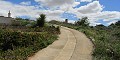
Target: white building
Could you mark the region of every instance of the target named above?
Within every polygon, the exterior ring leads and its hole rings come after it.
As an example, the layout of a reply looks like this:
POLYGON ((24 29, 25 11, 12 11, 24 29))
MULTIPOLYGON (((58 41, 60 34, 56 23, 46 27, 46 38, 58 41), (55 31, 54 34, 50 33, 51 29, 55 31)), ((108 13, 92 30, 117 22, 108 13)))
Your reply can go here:
POLYGON ((13 20, 14 20, 11 16, 11 14, 9 10, 8 17, 0 16, 0 25, 11 25, 13 20))

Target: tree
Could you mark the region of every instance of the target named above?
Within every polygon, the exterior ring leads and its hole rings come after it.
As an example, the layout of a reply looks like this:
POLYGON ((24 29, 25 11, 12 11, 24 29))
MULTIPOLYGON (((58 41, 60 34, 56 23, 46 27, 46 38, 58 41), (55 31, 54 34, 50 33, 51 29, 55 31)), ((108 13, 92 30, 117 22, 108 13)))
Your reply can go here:
POLYGON ((16 17, 15 20, 24 20, 22 18, 18 17, 16 17))
POLYGON ((119 29, 120 25, 120 21, 115 22, 117 23, 113 23, 108 26, 111 28, 113 28, 118 27, 119 29))
POLYGON ((37 18, 37 26, 42 27, 44 27, 45 23, 46 15, 45 14, 41 14, 39 18, 37 18))
POLYGON ((89 26, 88 18, 87 17, 83 17, 83 18, 76 22, 75 25, 84 26, 89 26))
POLYGON ((120 26, 120 21, 119 21, 115 23, 116 26, 120 26))
POLYGON ((102 24, 100 24, 95 26, 97 29, 103 30, 106 30, 108 28, 102 24))

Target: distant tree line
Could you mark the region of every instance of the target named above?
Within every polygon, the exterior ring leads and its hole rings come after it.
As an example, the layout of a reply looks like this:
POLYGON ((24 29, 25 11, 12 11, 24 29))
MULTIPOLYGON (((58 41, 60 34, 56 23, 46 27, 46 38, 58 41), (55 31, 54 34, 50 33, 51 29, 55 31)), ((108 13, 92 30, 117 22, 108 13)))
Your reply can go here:
POLYGON ((89 26, 89 24, 88 19, 89 21, 88 17, 84 17, 81 19, 78 20, 80 21, 76 21, 75 24, 75 25, 80 26, 89 26))

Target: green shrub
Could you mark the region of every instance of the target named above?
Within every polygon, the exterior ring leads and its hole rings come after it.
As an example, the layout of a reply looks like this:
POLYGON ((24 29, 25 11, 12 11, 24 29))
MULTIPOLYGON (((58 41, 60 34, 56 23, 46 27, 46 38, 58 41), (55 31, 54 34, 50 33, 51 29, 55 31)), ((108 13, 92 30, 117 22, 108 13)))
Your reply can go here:
MULTIPOLYGON (((34 28, 36 29, 32 31, 34 32, 23 32, 15 31, 7 29, 0 29, 1 33, 0 31, 0 60, 26 60, 27 58, 27 57, 31 56, 36 52, 41 49, 45 48, 46 47, 52 43, 56 40, 57 40, 58 36, 57 38, 57 34, 50 32, 49 31, 50 28, 47 30, 40 32, 38 31, 42 29, 34 28), (37 29, 39 30, 36 30, 37 29), (36 32, 37 31, 39 32, 36 32)), ((57 32, 54 28, 53 30, 55 30, 57 32)))
POLYGON ((96 41, 93 41, 95 45, 95 48, 93 52, 93 60, 120 60, 120 30, 119 23, 120 21, 116 23, 112 25, 111 25, 108 27, 107 27, 103 25, 99 25, 95 27, 86 26, 82 25, 84 26, 76 26, 72 24, 60 23, 59 21, 58 25, 62 25, 70 28, 78 30, 86 34, 88 38, 89 37, 95 38, 93 39, 96 41))

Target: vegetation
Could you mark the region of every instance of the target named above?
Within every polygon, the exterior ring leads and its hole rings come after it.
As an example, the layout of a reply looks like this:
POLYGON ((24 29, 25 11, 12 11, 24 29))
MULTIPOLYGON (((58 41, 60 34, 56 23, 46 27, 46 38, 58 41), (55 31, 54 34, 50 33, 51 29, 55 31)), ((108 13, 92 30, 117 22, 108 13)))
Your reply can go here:
POLYGON ((46 15, 42 14, 41 14, 39 18, 37 20, 37 26, 42 27, 44 27, 45 23, 45 21, 46 15))
POLYGON ((31 24, 31 27, 33 25, 35 21, 27 19, 19 18, 18 17, 14 19, 16 20, 14 21, 12 21, 12 26, 26 26, 30 24, 31 24))
POLYGON ((82 26, 89 26, 88 18, 87 17, 83 17, 82 19, 76 22, 75 21, 75 25, 82 26))
POLYGON ((86 26, 85 20, 86 20, 88 19, 83 20, 85 19, 80 19, 85 21, 79 21, 75 24, 66 23, 55 21, 50 21, 50 23, 54 23, 56 24, 65 26, 71 28, 78 30, 86 34, 88 37, 89 38, 92 40, 95 46, 95 48, 93 52, 93 60, 120 60, 120 21, 119 21, 114 24, 108 25, 110 26, 105 26, 101 24, 102 25, 92 26, 86 26))
MULTIPOLYGON (((56 40, 57 40, 58 36, 59 33, 60 35, 60 31, 59 27, 56 27, 47 25, 43 27, 30 27, 24 26, 24 27, 20 25, 18 25, 14 27, 12 26, 13 27, 9 26, 5 27, 0 26, 0 60, 27 60, 27 58, 33 55, 38 51, 46 47, 51 44, 56 40)), ((18 21, 23 21, 25 20, 21 20, 19 17, 18 21)), ((36 23, 35 21, 33 25, 36 25, 36 23)), ((31 24, 30 22, 29 24, 31 24)))

